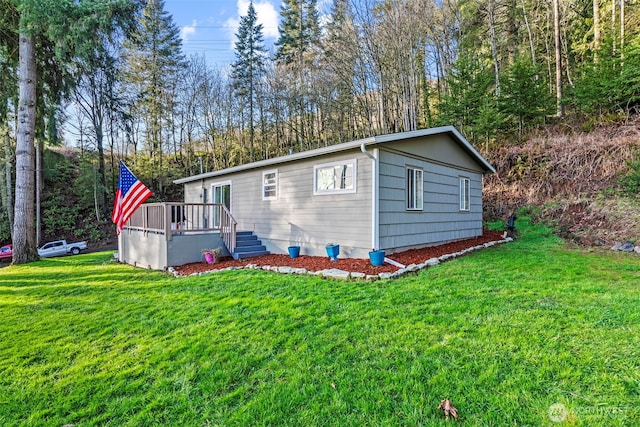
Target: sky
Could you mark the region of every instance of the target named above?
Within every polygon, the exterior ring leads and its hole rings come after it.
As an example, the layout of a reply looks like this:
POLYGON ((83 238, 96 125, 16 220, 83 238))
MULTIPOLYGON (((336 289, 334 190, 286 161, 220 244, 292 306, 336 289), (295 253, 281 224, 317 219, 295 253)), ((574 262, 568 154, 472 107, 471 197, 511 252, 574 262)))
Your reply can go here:
MULTIPOLYGON (((211 66, 223 69, 235 61, 234 52, 235 37, 240 17, 246 15, 250 0, 165 0, 165 8, 173 17, 173 21, 180 28, 184 54, 188 56, 194 54, 203 55, 211 66)), ((263 33, 266 47, 271 50, 278 37, 278 27, 280 20, 281 0, 253 0, 254 5, 258 18, 258 23, 263 25, 263 33)), ((321 15, 325 14, 332 0, 318 0, 318 6, 321 15)))
MULTIPOLYGON (((165 10, 173 16, 173 20, 180 30, 183 44, 183 51, 188 56, 194 54, 203 55, 210 65, 222 69, 231 64, 235 59, 233 50, 240 16, 246 15, 250 0, 165 0, 165 10)), ((254 4, 258 17, 258 23, 263 24, 263 33, 266 47, 270 48, 277 39, 278 35, 279 14, 281 6, 281 0, 254 0, 254 4)))

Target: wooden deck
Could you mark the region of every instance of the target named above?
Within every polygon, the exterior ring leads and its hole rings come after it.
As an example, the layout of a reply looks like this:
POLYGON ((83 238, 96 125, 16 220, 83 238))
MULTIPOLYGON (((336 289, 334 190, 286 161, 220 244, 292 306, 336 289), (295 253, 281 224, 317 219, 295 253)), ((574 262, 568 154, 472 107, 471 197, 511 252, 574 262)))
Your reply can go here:
POLYGON ((205 204, 168 202, 144 204, 140 206, 125 225, 124 229, 164 235, 167 241, 172 240, 174 235, 199 234, 209 232, 219 232, 229 252, 234 252, 236 245, 237 222, 232 216, 227 207, 222 204, 211 203, 205 204))

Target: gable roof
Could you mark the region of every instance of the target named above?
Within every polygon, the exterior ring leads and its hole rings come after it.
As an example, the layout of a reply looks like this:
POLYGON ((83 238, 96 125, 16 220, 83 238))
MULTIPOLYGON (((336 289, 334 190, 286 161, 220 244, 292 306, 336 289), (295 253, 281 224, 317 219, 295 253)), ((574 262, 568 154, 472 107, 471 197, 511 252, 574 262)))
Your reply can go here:
POLYGON ((485 172, 495 173, 495 169, 480 154, 453 126, 439 127, 392 134, 381 135, 320 148, 264 160, 192 176, 172 181, 176 184, 182 184, 218 176, 290 162, 350 150, 357 148, 383 144, 420 137, 441 134, 448 134, 479 164, 485 169, 485 172))

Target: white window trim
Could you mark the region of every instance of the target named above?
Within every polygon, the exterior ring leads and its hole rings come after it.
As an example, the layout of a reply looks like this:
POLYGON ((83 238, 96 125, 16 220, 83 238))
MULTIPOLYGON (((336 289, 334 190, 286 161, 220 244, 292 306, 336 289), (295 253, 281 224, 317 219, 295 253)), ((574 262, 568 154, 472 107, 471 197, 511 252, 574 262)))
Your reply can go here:
MULTIPOLYGON (((411 166, 407 166, 405 170, 405 182, 407 186, 406 191, 406 195, 407 197, 405 206, 407 211, 424 211, 424 170, 421 168, 411 166), (410 202, 409 179, 408 174, 409 170, 414 170, 414 188, 416 183, 420 182, 420 191, 423 195, 417 200, 413 200, 415 207, 410 207, 410 202), (415 180, 416 172, 419 172, 421 177, 420 181, 415 180)), ((418 193, 414 189, 414 198, 418 193)))
POLYGON ((357 193, 357 159, 350 159, 348 160, 344 160, 327 163, 322 164, 314 165, 313 176, 313 195, 347 194, 357 193), (340 166, 342 165, 348 165, 352 166, 353 170, 353 188, 347 189, 318 190, 317 186, 318 184, 317 179, 318 169, 333 168, 336 166, 340 166))
POLYGON ((460 211, 466 212, 470 211, 470 195, 471 189, 470 184, 470 180, 468 177, 464 177, 460 176, 459 179, 459 207, 460 211))
POLYGON ((262 200, 266 201, 269 200, 276 200, 278 199, 279 187, 279 176, 277 168, 276 170, 271 170, 263 171, 262 176, 262 200), (265 176, 268 174, 275 174, 275 196, 265 196, 265 176))
POLYGON ((209 203, 216 203, 215 200, 215 187, 228 185, 230 189, 230 205, 228 208, 230 212, 232 212, 233 200, 233 185, 231 180, 227 180, 225 181, 213 182, 210 186, 210 199, 209 203))

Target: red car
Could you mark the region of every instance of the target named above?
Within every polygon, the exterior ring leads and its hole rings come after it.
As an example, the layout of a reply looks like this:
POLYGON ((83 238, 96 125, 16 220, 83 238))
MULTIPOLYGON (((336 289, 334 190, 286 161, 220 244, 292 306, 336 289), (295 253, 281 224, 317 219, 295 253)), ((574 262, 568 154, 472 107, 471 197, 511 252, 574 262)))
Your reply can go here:
POLYGON ((12 259, 13 252, 12 251, 12 245, 11 244, 0 247, 0 259, 12 259))

